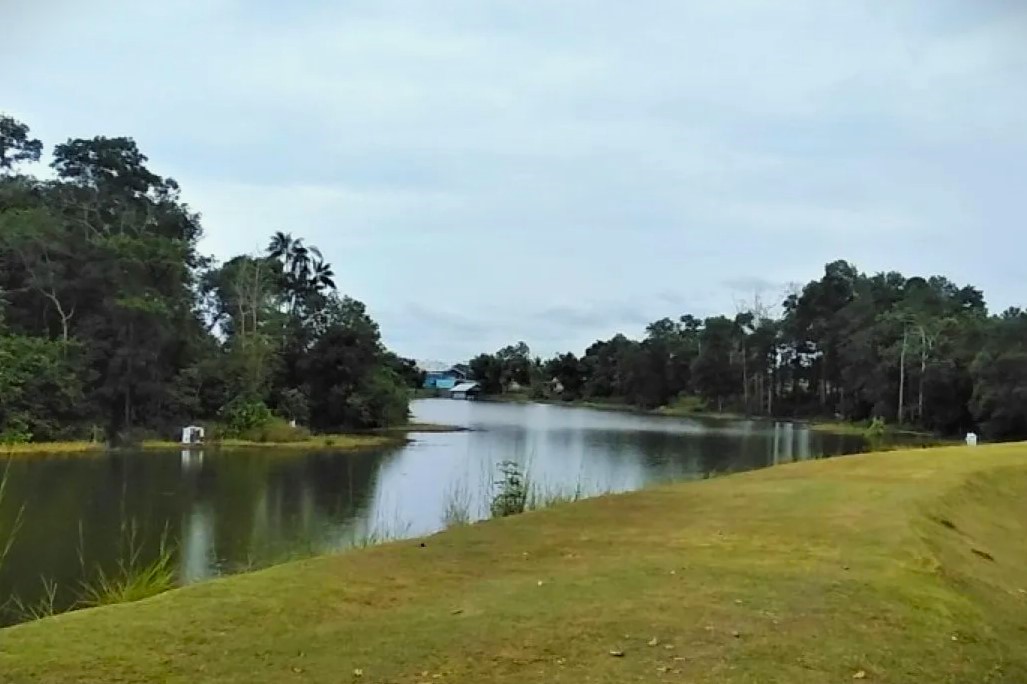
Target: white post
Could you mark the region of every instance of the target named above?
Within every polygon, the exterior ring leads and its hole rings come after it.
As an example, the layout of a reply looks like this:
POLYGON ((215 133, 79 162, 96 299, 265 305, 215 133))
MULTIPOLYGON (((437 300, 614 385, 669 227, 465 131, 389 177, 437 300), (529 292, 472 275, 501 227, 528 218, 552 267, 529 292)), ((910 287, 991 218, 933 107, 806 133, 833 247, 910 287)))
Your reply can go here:
POLYGON ((973 447, 977 446, 978 442, 978 437, 974 432, 969 432, 966 436, 966 442, 967 446, 973 447))

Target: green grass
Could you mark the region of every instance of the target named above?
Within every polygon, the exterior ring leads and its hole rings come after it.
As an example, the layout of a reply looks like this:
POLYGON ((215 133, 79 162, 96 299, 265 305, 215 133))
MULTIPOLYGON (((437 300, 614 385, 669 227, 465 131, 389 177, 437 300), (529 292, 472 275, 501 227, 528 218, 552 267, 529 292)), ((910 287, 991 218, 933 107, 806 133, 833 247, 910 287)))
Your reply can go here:
POLYGON ((851 682, 856 675, 869 682, 1026 682, 1027 672, 1027 444, 882 452, 792 465, 590 500, 474 525, 459 526, 432 537, 306 560, 165 593, 145 601, 60 615, 0 632, 0 679, 6 684, 37 682, 535 682, 851 682))
MULTIPOLYGON (((208 442, 193 448, 235 450, 243 449, 270 448, 306 451, 317 450, 356 450, 382 447, 402 443, 401 434, 412 430, 405 429, 394 433, 330 434, 316 435, 309 438, 291 442, 256 441, 237 439, 225 439, 208 442)), ((82 441, 65 442, 44 442, 8 445, 0 445, 0 457, 14 458, 97 455, 108 451, 107 446, 101 443, 82 441)), ((179 450, 184 447, 180 442, 167 440, 144 440, 139 446, 145 450, 179 450)))
POLYGON ((23 457, 45 455, 76 455, 101 453, 107 449, 103 443, 87 441, 66 441, 62 442, 38 442, 11 444, 0 444, 0 457, 23 457))
MULTIPOLYGON (((808 423, 808 427, 813 431, 826 432, 834 434, 861 436, 868 436, 869 421, 817 420, 808 423)), ((885 426, 883 437, 900 435, 942 441, 932 433, 897 427, 889 424, 885 426)), ((951 440, 954 442, 959 440, 951 440)))
MULTIPOLYGON (((314 450, 353 450, 382 447, 395 444, 400 441, 394 436, 370 434, 324 434, 297 441, 283 442, 266 442, 237 439, 223 439, 209 442, 193 447, 198 448, 217 450, 261 449, 270 448, 285 450, 309 451, 314 450)), ((143 449, 183 449, 182 444, 170 441, 148 440, 142 443, 143 449)))

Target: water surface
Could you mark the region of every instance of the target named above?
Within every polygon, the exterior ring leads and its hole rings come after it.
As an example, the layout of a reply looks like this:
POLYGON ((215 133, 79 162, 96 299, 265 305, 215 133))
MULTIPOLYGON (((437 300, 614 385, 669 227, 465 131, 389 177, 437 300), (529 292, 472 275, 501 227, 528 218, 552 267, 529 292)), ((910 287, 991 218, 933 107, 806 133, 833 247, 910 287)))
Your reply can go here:
POLYGON ((175 549, 177 572, 184 583, 277 562, 292 556, 338 549, 375 536, 413 536, 441 529, 447 505, 458 503, 475 517, 485 516, 499 462, 509 460, 522 464, 539 490, 593 493, 633 490, 658 481, 693 479, 794 461, 861 451, 865 444, 859 436, 818 433, 796 424, 745 420, 685 419, 539 404, 512 404, 429 399, 412 402, 415 421, 462 425, 468 432, 417 434, 411 444, 356 453, 236 452, 122 452, 93 456, 14 460, 9 463, 7 496, 0 506, 0 552, 20 510, 21 523, 0 574, 0 603, 14 595, 30 602, 40 597, 43 577, 59 586, 58 603, 72 602, 82 583, 102 568, 109 573, 134 553, 143 561, 156 555, 162 542, 175 549))

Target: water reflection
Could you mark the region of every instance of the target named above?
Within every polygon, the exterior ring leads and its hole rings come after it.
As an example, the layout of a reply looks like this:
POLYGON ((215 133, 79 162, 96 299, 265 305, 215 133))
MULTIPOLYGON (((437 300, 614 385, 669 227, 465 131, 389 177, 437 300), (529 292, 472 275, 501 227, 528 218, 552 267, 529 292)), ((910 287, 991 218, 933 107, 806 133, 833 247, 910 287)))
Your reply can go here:
POLYGON ((246 452, 225 454, 195 449, 160 453, 120 453, 92 458, 63 458, 11 461, 7 499, 0 506, 0 536, 24 509, 23 522, 0 574, 0 604, 13 593, 30 602, 42 589, 41 576, 57 582, 62 603, 72 603, 83 581, 102 568, 109 573, 134 553, 143 561, 156 556, 163 540, 175 546, 181 581, 190 582, 266 564, 298 554, 336 549, 371 534, 421 534, 440 529, 447 501, 459 494, 474 516, 486 512, 497 463, 509 459, 524 465, 537 487, 593 493, 636 489, 655 481, 688 479, 861 450, 859 437, 818 434, 790 422, 690 420, 543 405, 519 405, 439 400, 414 402, 416 420, 467 426, 471 432, 419 435, 415 444, 355 454, 246 452))

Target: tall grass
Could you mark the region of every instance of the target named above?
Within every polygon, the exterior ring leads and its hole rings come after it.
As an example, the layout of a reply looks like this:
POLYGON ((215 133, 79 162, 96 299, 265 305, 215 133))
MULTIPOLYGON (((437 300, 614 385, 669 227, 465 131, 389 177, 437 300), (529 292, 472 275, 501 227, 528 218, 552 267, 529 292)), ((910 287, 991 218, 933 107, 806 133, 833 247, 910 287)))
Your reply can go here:
POLYGON ((411 525, 402 521, 396 516, 391 522, 380 519, 362 529, 351 529, 349 540, 342 550, 360 549, 387 543, 408 537, 411 525))
POLYGON ((11 603, 18 621, 23 622, 32 621, 55 615, 63 611, 57 605, 57 595, 58 587, 57 582, 42 577, 43 592, 34 602, 26 603, 18 596, 11 596, 11 603))
MULTIPOLYGON (((23 522, 24 505, 20 506, 11 523, 5 527, 0 527, 0 569, 2 569, 7 557, 8 556, 23 522)), ((2 507, 7 493, 7 488, 9 480, 9 472, 10 462, 8 461, 0 475, 0 507, 2 507)))
MULTIPOLYGON (((525 507, 526 510, 537 510, 579 501, 587 497, 583 485, 580 480, 572 487, 563 488, 557 487, 548 487, 535 483, 530 487, 525 507)), ((600 494, 596 492, 593 496, 600 494)))
MULTIPOLYGON (((137 601, 154 596, 174 588, 176 579, 173 550, 168 541, 168 530, 166 526, 161 536, 157 554, 152 560, 144 561, 142 556, 144 548, 139 536, 139 529, 135 521, 127 523, 123 519, 121 527, 120 552, 114 571, 107 571, 97 564, 93 577, 82 582, 80 598, 78 604, 82 607, 92 607, 137 601)), ((80 524, 80 540, 79 559, 84 575, 88 573, 81 543, 82 533, 80 524)))
POLYGON ((472 493, 466 484, 461 482, 446 489, 442 522, 446 529, 468 525, 473 522, 474 516, 472 512, 472 493))

